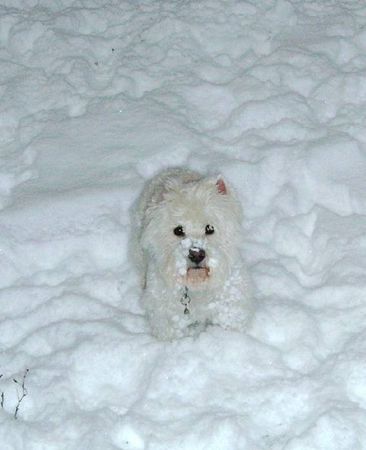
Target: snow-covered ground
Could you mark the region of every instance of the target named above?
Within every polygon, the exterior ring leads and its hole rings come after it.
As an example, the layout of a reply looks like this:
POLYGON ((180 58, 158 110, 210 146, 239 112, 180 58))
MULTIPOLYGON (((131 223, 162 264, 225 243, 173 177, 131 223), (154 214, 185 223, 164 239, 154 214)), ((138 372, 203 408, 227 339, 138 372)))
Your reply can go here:
POLYGON ((366 6, 364 0, 152 1, 84 0, 2 0, 0 7, 0 366, 1 379, 0 450, 114 450, 121 449, 178 450, 341 450, 366 449, 366 6), (221 173, 238 191, 245 213, 245 234, 241 243, 254 281, 256 310, 254 322, 246 335, 211 327, 199 336, 164 344, 151 336, 139 303, 139 284, 127 250, 131 231, 129 211, 147 178, 171 165, 184 165, 210 173, 221 173), (26 395, 20 403, 23 378, 26 395))

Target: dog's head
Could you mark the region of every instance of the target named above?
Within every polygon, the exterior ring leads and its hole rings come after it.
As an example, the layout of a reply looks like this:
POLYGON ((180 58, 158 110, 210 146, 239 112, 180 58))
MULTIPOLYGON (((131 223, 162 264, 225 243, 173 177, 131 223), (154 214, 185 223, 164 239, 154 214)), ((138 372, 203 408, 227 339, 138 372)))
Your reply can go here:
POLYGON ((230 274, 230 270, 239 257, 238 244, 241 233, 241 209, 239 203, 228 189, 227 185, 222 178, 216 179, 208 178, 184 184, 169 179, 160 199, 148 207, 146 226, 142 236, 143 247, 152 255, 153 264, 157 265, 156 269, 170 286, 179 285, 186 286, 194 290, 212 289, 223 284, 230 274))

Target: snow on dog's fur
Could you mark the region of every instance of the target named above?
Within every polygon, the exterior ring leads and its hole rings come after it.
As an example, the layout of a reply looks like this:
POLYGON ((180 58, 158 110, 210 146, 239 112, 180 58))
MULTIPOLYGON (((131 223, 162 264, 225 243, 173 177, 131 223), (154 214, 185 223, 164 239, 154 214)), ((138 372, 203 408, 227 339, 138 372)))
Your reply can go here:
POLYGON ((153 334, 160 339, 171 339, 196 333, 201 330, 208 324, 216 324, 229 329, 242 330, 246 327, 251 311, 249 284, 245 266, 240 255, 239 244, 242 237, 240 204, 222 179, 204 177, 198 173, 182 169, 168 169, 152 179, 143 192, 139 200, 136 219, 137 231, 137 249, 134 249, 138 256, 143 288, 143 301, 153 334))

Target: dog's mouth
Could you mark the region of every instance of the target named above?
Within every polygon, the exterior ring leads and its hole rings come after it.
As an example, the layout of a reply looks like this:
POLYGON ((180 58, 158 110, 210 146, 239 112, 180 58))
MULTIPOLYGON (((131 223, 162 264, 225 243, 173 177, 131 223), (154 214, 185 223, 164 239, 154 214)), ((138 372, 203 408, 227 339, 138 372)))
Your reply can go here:
POLYGON ((206 266, 193 266, 195 267, 190 267, 187 269, 186 278, 188 283, 193 284, 197 284, 205 282, 209 277, 210 273, 210 268, 206 266))

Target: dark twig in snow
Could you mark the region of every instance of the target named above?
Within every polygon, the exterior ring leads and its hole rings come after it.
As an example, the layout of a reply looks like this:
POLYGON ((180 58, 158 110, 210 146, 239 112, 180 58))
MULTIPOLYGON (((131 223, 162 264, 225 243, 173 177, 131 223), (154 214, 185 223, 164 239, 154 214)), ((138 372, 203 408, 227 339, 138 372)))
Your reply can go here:
POLYGON ((17 419, 19 408, 21 403, 27 394, 28 393, 26 388, 25 387, 25 380, 27 375, 29 371, 27 368, 23 376, 22 382, 21 384, 15 379, 12 380, 21 387, 21 394, 20 396, 18 392, 18 402, 16 406, 14 414, 14 418, 17 419))
MULTIPOLYGON (((0 405, 3 410, 4 406, 4 393, 2 390, 1 395, 0 405)), ((2 378, 3 374, 0 374, 0 378, 2 378)))

